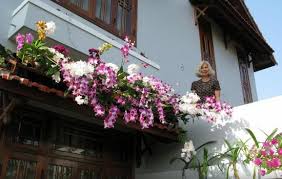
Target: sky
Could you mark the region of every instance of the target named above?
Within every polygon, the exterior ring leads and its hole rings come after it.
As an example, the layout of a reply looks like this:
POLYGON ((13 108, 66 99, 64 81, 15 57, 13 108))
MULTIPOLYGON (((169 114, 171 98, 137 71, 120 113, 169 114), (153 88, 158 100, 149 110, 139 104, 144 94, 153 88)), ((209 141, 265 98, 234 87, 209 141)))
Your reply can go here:
POLYGON ((265 99, 277 96, 282 95, 282 8, 281 10, 282 4, 282 0, 245 0, 245 2, 248 7, 258 26, 264 37, 268 43, 275 51, 274 55, 278 65, 255 73, 255 77, 258 96, 259 100, 265 99))

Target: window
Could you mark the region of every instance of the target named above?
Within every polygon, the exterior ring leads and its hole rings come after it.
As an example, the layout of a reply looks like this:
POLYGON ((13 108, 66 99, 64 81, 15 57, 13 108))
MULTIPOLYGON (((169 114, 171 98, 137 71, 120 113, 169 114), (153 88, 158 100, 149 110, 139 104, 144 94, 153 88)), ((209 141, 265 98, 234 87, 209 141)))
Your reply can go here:
POLYGON ((34 147, 38 147, 40 142, 42 127, 42 121, 40 120, 38 120, 28 116, 19 116, 20 114, 16 113, 18 114, 14 114, 15 119, 12 122, 9 128, 8 133, 9 139, 11 143, 16 144, 20 144, 29 145, 34 147))
POLYGON ((130 39, 136 41, 136 32, 137 10, 137 0, 53 0, 62 6, 66 8, 88 20, 95 23, 95 24, 104 29, 123 39, 126 35, 130 37, 130 39))
POLYGON ((70 167, 57 165, 53 165, 49 164, 48 166, 47 175, 47 179, 71 179, 72 175, 72 168, 70 167))
POLYGON ((7 171, 5 177, 5 179, 35 179, 36 168, 36 164, 38 163, 32 161, 20 160, 12 159, 8 161, 7 171))
POLYGON ((3 156, 9 160, 0 160, 0 174, 2 178, 9 179, 35 179, 39 178, 50 179, 99 179, 103 178, 110 179, 133 179, 134 157, 134 136, 114 130, 105 130, 101 126, 77 120, 42 110, 35 107, 24 106, 24 108, 20 107, 15 108, 11 115, 12 119, 8 124, 3 127, 4 131, 2 137, 5 142, 1 142, 1 147, 7 150, 1 150, 3 156))
POLYGON ((81 169, 79 173, 81 174, 79 174, 80 178, 78 179, 98 179, 102 178, 102 173, 100 168, 100 170, 86 169, 81 169))
POLYGON ((213 43, 211 27, 210 23, 204 19, 199 19, 199 24, 198 22, 199 28, 200 38, 201 52, 202 60, 205 60, 209 62, 214 70, 216 71, 216 67, 215 60, 213 43))
POLYGON ((239 66, 241 81, 242 89, 243 93, 244 101, 245 104, 253 102, 252 96, 251 87, 249 79, 248 66, 248 56, 246 55, 241 51, 237 49, 237 53, 238 57, 239 66))
POLYGON ((58 151, 75 154, 93 157, 99 159, 103 158, 103 146, 102 141, 99 136, 95 135, 92 131, 80 129, 74 128, 76 127, 65 126, 61 126, 58 129, 56 137, 56 144, 54 145, 54 149, 58 151))

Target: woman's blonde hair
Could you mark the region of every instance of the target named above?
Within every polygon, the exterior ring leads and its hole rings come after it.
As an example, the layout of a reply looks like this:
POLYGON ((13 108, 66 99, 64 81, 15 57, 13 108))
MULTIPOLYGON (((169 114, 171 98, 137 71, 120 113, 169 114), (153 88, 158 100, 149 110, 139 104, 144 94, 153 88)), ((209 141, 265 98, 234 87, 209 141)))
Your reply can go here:
POLYGON ((214 76, 215 74, 215 72, 208 61, 202 60, 204 61, 201 61, 197 68, 196 75, 198 77, 202 77, 201 69, 204 64, 206 64, 208 66, 209 72, 208 71, 209 76, 214 76))

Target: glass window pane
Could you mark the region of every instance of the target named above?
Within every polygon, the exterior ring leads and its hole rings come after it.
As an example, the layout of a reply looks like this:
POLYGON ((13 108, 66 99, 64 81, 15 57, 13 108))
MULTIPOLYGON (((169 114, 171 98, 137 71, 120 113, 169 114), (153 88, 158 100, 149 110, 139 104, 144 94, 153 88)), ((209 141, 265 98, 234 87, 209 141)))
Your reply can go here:
POLYGON ((34 119, 27 117, 22 118, 24 119, 18 120, 14 120, 11 125, 8 131, 8 136, 12 137, 11 138, 11 142, 14 143, 20 144, 31 145, 35 147, 38 147, 41 135, 42 126, 42 122, 40 120, 34 119))
POLYGON ((5 179, 13 179, 17 178, 24 179, 35 179, 36 169, 36 162, 31 161, 19 160, 15 160, 13 159, 8 161, 8 165, 6 174, 5 179))
POLYGON ((131 34, 131 13, 129 12, 127 12, 126 21, 126 26, 125 24, 126 28, 125 33, 127 34, 131 34))
POLYGON ((88 11, 89 7, 89 0, 70 0, 70 3, 77 6, 86 11, 88 11))
POLYGON ((122 25, 122 20, 123 8, 120 6, 118 6, 117 11, 116 23, 116 27, 118 31, 121 31, 122 25))
POLYGON ((101 19, 102 15, 101 12, 103 11, 101 10, 102 4, 102 0, 96 0, 96 4, 95 15, 97 18, 101 19))
POLYGON ((111 0, 96 0, 96 3, 95 16, 101 20, 108 24, 110 24, 111 18, 111 0))
POLYGON ((101 172, 97 171, 90 170, 84 169, 85 170, 81 170, 80 175, 80 179, 101 179, 101 172))
POLYGON ((96 158, 102 158, 103 146, 101 141, 98 141, 100 137, 95 135, 90 131, 81 130, 72 128, 64 127, 65 128, 61 128, 61 129, 57 135, 56 144, 54 145, 54 149, 58 151, 76 154, 81 155, 90 156, 96 158))
POLYGON ((48 179, 71 179, 72 175, 72 169, 71 167, 56 165, 48 165, 47 178, 48 179))
POLYGON ((108 25, 110 23, 111 17, 111 0, 106 0, 106 7, 105 20, 104 20, 108 25))
POLYGON ((131 12, 132 2, 128 0, 119 0, 118 2, 117 15, 117 19, 116 28, 120 33, 121 34, 131 34, 131 12))

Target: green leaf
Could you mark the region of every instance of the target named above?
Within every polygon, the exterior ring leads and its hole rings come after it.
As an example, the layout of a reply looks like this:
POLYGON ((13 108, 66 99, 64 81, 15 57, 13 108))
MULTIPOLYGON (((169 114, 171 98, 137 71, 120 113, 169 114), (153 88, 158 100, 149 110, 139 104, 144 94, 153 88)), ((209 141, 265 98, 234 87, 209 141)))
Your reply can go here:
POLYGON ((203 162, 202 169, 203 167, 202 173, 205 177, 206 176, 208 171, 208 151, 205 147, 204 149, 204 153, 203 162))
POLYGON ((229 163, 229 164, 227 168, 226 179, 229 179, 229 171, 232 163, 229 163))
POLYGON ((51 76, 56 73, 59 72, 59 67, 53 67, 55 68, 49 67, 47 71, 46 70, 46 74, 47 76, 51 76))
POLYGON ((270 135, 269 134, 266 140, 267 141, 273 138, 273 136, 277 133, 278 129, 279 128, 275 128, 270 135))
POLYGON ((235 148, 235 149, 233 153, 232 159, 235 163, 236 162, 240 153, 240 148, 239 147, 235 148))
POLYGON ((120 74, 124 72, 123 67, 122 65, 120 68, 121 69, 119 69, 117 74, 120 74))
POLYGON ((64 92, 64 97, 66 97, 70 92, 71 91, 67 90, 64 92))
POLYGON ((195 156, 193 156, 191 160, 187 163, 185 167, 186 169, 191 168, 192 169, 196 169, 200 167, 200 163, 199 159, 195 156))
POLYGON ((169 164, 173 164, 176 160, 180 160, 180 161, 184 162, 185 166, 187 162, 182 158, 178 157, 174 157, 176 158, 172 158, 169 162, 169 164))
POLYGON ((224 138, 224 141, 228 147, 228 149, 232 150, 231 149, 233 148, 230 143, 226 140, 224 138))
POLYGON ((250 129, 246 128, 246 130, 252 138, 257 148, 259 148, 259 144, 254 134, 250 129))
POLYGON ((256 179, 256 167, 254 167, 253 174, 253 179, 256 179))
POLYGON ((203 147, 207 145, 213 144, 217 142, 218 141, 209 141, 205 143, 195 149, 197 151, 203 147))
POLYGON ((207 161, 208 155, 208 151, 205 147, 204 149, 204 160, 207 161))
POLYGON ((221 155, 223 154, 215 154, 217 155, 213 155, 208 161, 208 165, 210 166, 217 165, 219 166, 219 162, 225 158, 221 155))
POLYGON ((187 142, 187 137, 186 132, 188 131, 183 130, 181 131, 180 131, 177 137, 177 140, 181 143, 185 143, 186 140, 187 142))
POLYGON ((127 75, 127 73, 123 72, 118 72, 118 75, 117 76, 119 80, 123 80, 127 75))

